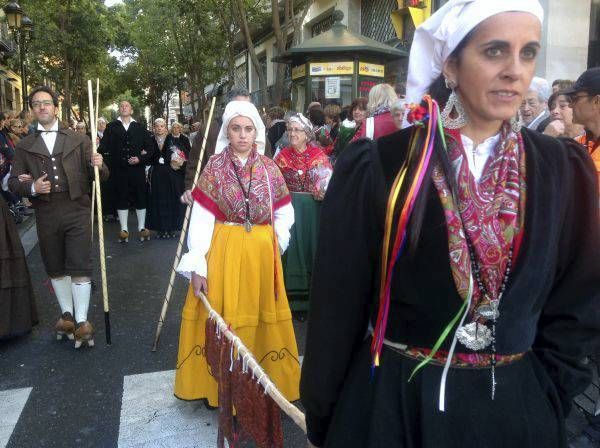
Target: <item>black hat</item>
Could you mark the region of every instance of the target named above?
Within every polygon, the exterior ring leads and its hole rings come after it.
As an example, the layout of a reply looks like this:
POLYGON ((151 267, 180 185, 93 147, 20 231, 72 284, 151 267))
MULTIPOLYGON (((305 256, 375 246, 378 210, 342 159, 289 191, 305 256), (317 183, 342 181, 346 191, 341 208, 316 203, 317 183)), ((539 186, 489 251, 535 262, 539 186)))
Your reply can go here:
POLYGON ((600 67, 594 67, 596 68, 591 68, 585 71, 570 88, 566 89, 563 93, 569 95, 582 91, 587 92, 592 95, 600 95, 600 67))

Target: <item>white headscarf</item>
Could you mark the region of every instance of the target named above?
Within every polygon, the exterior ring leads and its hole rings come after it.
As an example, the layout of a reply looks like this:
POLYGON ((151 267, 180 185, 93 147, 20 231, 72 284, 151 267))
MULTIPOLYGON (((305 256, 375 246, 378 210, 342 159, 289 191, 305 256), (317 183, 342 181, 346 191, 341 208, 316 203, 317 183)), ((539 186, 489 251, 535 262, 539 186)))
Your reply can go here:
POLYGON ((215 150, 215 154, 221 153, 229 144, 229 140, 227 136, 227 128, 232 119, 236 117, 241 116, 251 119, 256 129, 256 138, 255 143, 259 154, 263 155, 265 151, 265 145, 266 139, 265 126, 256 108, 251 102, 245 101, 231 101, 226 105, 222 120, 222 125, 217 140, 215 150))
POLYGON ((527 12, 533 14, 543 23, 544 11, 538 0, 450 0, 421 25, 416 29, 410 53, 406 95, 408 103, 419 103, 431 84, 442 72, 444 62, 469 32, 486 19, 497 14, 505 12, 527 12))

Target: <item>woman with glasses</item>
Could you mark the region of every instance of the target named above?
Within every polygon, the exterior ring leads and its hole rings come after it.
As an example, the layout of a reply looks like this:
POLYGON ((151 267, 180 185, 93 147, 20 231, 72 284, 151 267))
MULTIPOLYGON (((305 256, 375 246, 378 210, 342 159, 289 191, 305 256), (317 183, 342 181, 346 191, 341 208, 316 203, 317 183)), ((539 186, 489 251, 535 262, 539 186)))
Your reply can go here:
POLYGON ((299 298, 306 298, 309 290, 314 256, 316 249, 319 224, 320 204, 324 197, 332 172, 332 167, 327 156, 320 147, 315 144, 312 123, 300 112, 289 117, 287 123, 287 130, 290 146, 281 150, 274 160, 281 171, 291 193, 295 216, 295 223, 292 229, 292 234, 289 248, 285 256, 284 271, 286 289, 290 295, 299 298))
POLYGON ((581 361, 600 347, 600 233, 597 183, 590 155, 571 140, 561 140, 521 127, 517 112, 534 75, 543 24, 543 8, 538 0, 449 0, 415 31, 408 70, 407 99, 418 104, 406 116, 411 126, 372 142, 363 138, 347 149, 338 160, 322 211, 318 250, 313 277, 306 349, 302 370, 301 391, 310 442, 317 447, 456 448, 564 448, 568 445, 565 423, 573 398, 591 383, 591 368, 581 361))
POLYGON ((195 200, 192 211, 188 239, 189 252, 182 257, 178 271, 192 281, 183 308, 175 386, 175 396, 187 400, 205 399, 209 406, 218 406, 217 384, 210 374, 204 353, 207 311, 197 296, 202 292, 206 294, 212 306, 225 320, 239 337, 288 400, 298 400, 299 359, 290 310, 283 282, 280 254, 286 250, 290 237, 289 230, 294 221, 294 213, 285 181, 276 165, 264 155, 265 139, 265 127, 255 106, 248 101, 232 101, 226 106, 215 152, 202 172, 193 196, 195 200))

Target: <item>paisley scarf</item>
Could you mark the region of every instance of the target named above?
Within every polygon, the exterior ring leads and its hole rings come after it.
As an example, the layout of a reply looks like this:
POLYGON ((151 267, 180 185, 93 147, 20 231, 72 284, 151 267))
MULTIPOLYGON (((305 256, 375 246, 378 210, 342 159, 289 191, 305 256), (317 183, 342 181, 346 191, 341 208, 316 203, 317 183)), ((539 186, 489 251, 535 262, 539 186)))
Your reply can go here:
POLYGON ((456 131, 445 130, 450 163, 455 167, 457 191, 456 204, 453 199, 450 187, 440 165, 434 167, 432 176, 446 216, 450 263, 453 277, 458 292, 463 300, 467 299, 469 280, 472 268, 468 244, 464 230, 471 242, 480 268, 482 281, 490 296, 483 297, 478 285, 474 285, 473 297, 470 312, 471 317, 476 308, 498 298, 510 252, 513 247, 513 260, 517 257, 524 225, 526 190, 525 165, 525 153, 521 135, 511 131, 510 126, 506 125, 502 128, 500 138, 497 145, 487 161, 480 180, 476 181, 469 169, 466 154, 462 145, 460 134, 456 131))
POLYGON ((290 196, 283 176, 273 161, 266 157, 258 154, 256 148, 252 148, 245 166, 234 153, 231 147, 227 147, 224 151, 210 158, 198 181, 198 185, 193 192, 193 197, 215 216, 217 220, 225 222, 244 223, 246 219, 245 193, 250 188, 249 196, 250 204, 250 223, 255 224, 271 224, 271 204, 273 212, 291 202, 290 196))
POLYGON ((281 171, 286 182, 289 190, 295 192, 308 192, 312 194, 315 199, 319 200, 323 199, 329 181, 333 170, 328 158, 321 149, 309 142, 304 152, 298 152, 293 147, 288 147, 281 150, 274 159, 275 162, 281 171))

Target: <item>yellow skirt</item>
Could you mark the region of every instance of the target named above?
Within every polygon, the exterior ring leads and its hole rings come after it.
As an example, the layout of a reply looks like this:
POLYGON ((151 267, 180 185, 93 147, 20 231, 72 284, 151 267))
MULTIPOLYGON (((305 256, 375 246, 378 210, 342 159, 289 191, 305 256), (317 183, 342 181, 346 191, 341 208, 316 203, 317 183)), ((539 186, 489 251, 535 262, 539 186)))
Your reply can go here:
MULTIPOLYGON (((234 226, 216 223, 207 259, 208 263, 208 297, 212 307, 219 313, 241 339, 285 397, 291 401, 299 399, 299 385, 300 369, 298 352, 289 305, 285 291, 280 256, 273 251, 273 228, 269 225, 256 225, 249 234, 242 226, 234 226), (277 268, 277 285, 273 274, 277 268), (275 299, 275 287, 278 293, 275 299)), ((210 374, 205 355, 205 322, 209 314, 195 295, 190 284, 183 309, 175 384, 175 394, 179 399, 192 400, 206 398, 211 406, 218 406, 217 383, 210 374)))

